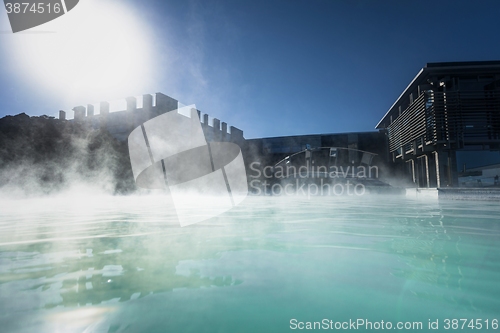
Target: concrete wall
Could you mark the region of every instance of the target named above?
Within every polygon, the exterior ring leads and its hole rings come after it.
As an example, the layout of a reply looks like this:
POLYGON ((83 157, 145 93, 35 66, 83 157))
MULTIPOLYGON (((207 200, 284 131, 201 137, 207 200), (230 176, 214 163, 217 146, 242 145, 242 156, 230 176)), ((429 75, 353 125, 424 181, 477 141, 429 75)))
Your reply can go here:
MULTIPOLYGON (((87 107, 79 106, 73 108, 75 121, 80 121, 85 122, 94 128, 105 128, 116 138, 121 141, 127 140, 128 136, 133 129, 147 121, 159 115, 179 109, 179 104, 177 100, 161 93, 155 93, 156 105, 153 105, 153 96, 149 94, 143 95, 143 108, 137 108, 137 99, 134 97, 126 97, 126 110, 109 113, 109 102, 100 102, 100 114, 94 115, 94 107, 91 103, 87 107)), ((201 123, 207 141, 232 142, 242 145, 245 140, 243 136, 243 131, 230 125, 228 130, 228 124, 215 118, 210 125, 208 121, 209 118, 207 114, 202 115, 198 110, 198 117, 201 123)), ((65 111, 60 111, 60 119, 65 115, 65 111)))

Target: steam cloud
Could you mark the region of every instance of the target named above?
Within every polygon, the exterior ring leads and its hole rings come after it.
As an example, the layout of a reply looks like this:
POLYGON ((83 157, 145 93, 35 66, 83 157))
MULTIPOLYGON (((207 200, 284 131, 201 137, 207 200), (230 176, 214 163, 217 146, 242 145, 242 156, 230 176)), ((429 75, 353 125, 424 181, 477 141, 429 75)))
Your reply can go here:
POLYGON ((127 194, 136 190, 131 171, 130 162, 126 142, 119 142, 105 131, 84 128, 83 124, 58 120, 48 116, 30 117, 25 114, 15 116, 8 116, 0 119, 0 197, 17 198, 56 194, 71 190, 89 191, 105 194, 127 194))

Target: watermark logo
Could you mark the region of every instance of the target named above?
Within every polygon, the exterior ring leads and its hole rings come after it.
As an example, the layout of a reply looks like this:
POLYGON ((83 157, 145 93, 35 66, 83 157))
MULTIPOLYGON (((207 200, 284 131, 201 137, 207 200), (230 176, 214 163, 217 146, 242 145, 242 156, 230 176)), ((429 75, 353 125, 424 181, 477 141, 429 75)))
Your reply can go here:
POLYGON ((229 210, 244 200, 248 193, 246 173, 241 150, 238 145, 227 142, 215 142, 207 143, 195 106, 191 105, 165 113, 146 122, 132 131, 128 138, 128 144, 133 174, 137 185, 142 188, 153 189, 163 189, 170 193, 181 226, 185 226, 209 219, 229 210))
POLYGON ((303 196, 308 198, 316 196, 361 196, 365 195, 367 186, 380 185, 377 181, 379 171, 377 166, 360 165, 334 166, 315 166, 307 162, 298 166, 290 164, 285 164, 273 166, 266 165, 264 166, 259 162, 254 162, 250 164, 249 186, 252 193, 258 195, 270 195, 303 196))
POLYGON ((15 1, 11 0, 4 0, 5 8, 8 15, 13 33, 19 32, 25 30, 38 26, 53 20, 65 14, 75 7, 78 4, 79 0, 44 0, 40 1, 26 0, 15 1))

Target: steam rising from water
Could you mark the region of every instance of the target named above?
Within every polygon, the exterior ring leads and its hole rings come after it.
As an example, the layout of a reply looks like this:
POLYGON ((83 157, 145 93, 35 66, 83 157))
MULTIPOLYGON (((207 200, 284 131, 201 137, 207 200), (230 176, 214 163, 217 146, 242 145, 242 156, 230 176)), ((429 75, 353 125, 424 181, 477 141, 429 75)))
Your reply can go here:
POLYGON ((20 115, 13 117, 3 118, 0 122, 0 197, 11 198, 33 197, 47 195, 73 195, 78 196, 87 195, 128 193, 135 189, 131 172, 126 143, 118 142, 106 132, 84 128, 81 124, 50 119, 43 117, 29 117, 25 115, 20 115))

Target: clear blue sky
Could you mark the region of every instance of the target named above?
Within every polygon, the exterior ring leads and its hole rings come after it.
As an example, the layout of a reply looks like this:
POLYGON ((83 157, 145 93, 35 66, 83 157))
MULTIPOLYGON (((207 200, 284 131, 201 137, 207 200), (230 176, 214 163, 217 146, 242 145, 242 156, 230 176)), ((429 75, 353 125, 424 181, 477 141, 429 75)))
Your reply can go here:
MULTIPOLYGON (((184 104, 195 104, 202 111, 244 130, 246 138, 289 135, 362 131, 371 131, 409 82, 427 62, 500 60, 500 1, 436 1, 298 0, 156 1, 120 1, 141 25, 149 54, 145 75, 135 76, 136 84, 119 96, 109 94, 110 99, 160 91, 177 99, 184 104)), ((8 49, 14 37, 8 30, 7 17, 3 9, 0 14, 0 78, 0 116, 25 112, 30 115, 56 115, 59 109, 71 110, 73 99, 64 97, 64 84, 52 92, 39 79, 31 80, 29 75, 18 73, 22 66, 8 49)), ((89 41, 82 41, 81 52, 91 54, 99 51, 89 41)), ((74 103, 96 102, 106 95, 101 94, 96 100, 80 101, 75 97, 74 103)), ((90 19, 79 23, 82 27, 93 24, 90 19)), ((108 12, 116 19, 120 19, 120 13, 108 12)), ((141 56, 132 58, 134 62, 142 62, 141 56)), ((32 33, 30 39, 45 35, 32 33)), ((81 0, 75 11, 85 2, 91 0, 81 0)), ((37 57, 37 49, 32 50, 32 57, 37 57)), ((40 25, 34 31, 47 29, 40 25)), ((51 80, 50 73, 43 73, 51 80)))

